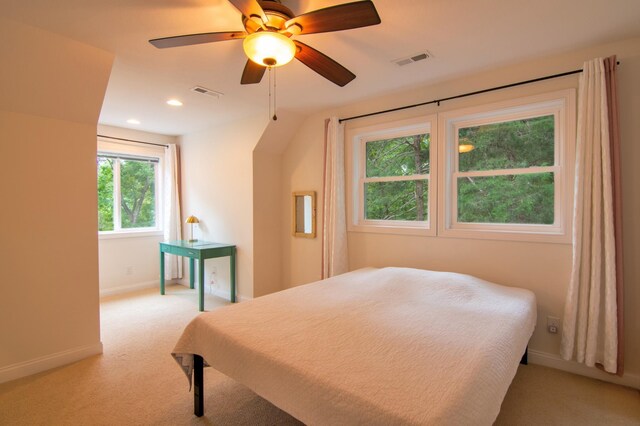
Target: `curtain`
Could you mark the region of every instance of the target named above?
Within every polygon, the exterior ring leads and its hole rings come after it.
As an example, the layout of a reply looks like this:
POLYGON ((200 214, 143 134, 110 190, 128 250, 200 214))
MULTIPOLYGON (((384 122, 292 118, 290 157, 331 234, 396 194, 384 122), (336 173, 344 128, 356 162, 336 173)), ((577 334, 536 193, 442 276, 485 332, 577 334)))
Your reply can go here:
POLYGON ((325 121, 324 168, 323 201, 322 264, 322 279, 348 272, 348 259, 345 200, 344 142, 344 127, 335 116, 325 121))
MULTIPOLYGON (((178 162, 178 151, 175 144, 170 144, 165 151, 165 162, 163 182, 164 194, 163 228, 165 241, 173 241, 181 239, 181 219, 178 178, 179 174, 178 162)), ((178 279, 182 278, 182 262, 179 256, 165 254, 165 280, 178 279)))
POLYGON ((614 221, 616 276, 617 296, 617 332, 618 338, 617 361, 617 374, 622 376, 624 371, 624 323, 623 319, 624 309, 623 294, 624 296, 623 275, 622 216, 622 192, 621 171, 620 138, 618 112, 617 85, 616 71, 617 65, 616 55, 604 59, 605 76, 607 95, 608 118, 612 164, 612 173, 613 217, 614 221))
POLYGON ((616 275, 616 240, 614 222, 614 195, 612 163, 611 133, 617 134, 617 117, 614 124, 609 122, 610 110, 607 91, 605 60, 600 58, 585 62, 579 85, 573 223, 573 250, 572 273, 566 299, 561 347, 561 356, 567 360, 574 358, 588 366, 600 366, 607 372, 620 374, 618 362, 619 341, 622 337, 618 329, 618 314, 621 310, 621 293, 616 275))

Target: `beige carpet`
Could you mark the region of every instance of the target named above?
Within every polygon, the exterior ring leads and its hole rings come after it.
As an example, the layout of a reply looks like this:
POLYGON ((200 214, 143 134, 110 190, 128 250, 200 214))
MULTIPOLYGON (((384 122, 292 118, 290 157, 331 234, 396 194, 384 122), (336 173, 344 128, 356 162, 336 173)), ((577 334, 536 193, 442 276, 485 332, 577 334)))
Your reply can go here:
MULTIPOLYGON (((245 388, 212 369, 205 369, 205 417, 193 417, 192 393, 188 392, 188 382, 169 354, 180 332, 197 311, 196 293, 181 286, 171 286, 163 297, 154 289, 104 299, 101 306, 102 339, 105 353, 70 365, 0 385, 0 425, 279 425, 300 424, 298 421, 245 388)), ((640 425, 640 395, 638 391, 534 365, 521 366, 504 402, 496 425, 640 425)), ((208 295, 206 301, 207 311, 226 304, 222 300, 208 295)))

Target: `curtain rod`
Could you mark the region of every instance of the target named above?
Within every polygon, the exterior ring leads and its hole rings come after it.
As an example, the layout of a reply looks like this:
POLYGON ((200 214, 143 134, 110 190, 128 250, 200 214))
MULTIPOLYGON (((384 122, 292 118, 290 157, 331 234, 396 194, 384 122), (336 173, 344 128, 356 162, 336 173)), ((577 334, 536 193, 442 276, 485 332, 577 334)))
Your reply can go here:
MULTIPOLYGON (((542 77, 524 81, 509 84, 476 91, 453 96, 420 103, 394 108, 360 115, 344 118, 338 120, 340 123, 361 118, 387 113, 393 112, 425 105, 434 104, 440 105, 441 102, 475 95, 484 93, 513 87, 532 83, 566 76, 581 73, 582 69, 575 70, 566 72, 542 77)), ((615 64, 620 65, 619 61, 615 64)))
POLYGON ((150 145, 159 146, 167 148, 169 146, 167 145, 141 141, 123 138, 113 137, 99 134, 96 136, 100 137, 114 140, 118 140, 123 141, 150 145))

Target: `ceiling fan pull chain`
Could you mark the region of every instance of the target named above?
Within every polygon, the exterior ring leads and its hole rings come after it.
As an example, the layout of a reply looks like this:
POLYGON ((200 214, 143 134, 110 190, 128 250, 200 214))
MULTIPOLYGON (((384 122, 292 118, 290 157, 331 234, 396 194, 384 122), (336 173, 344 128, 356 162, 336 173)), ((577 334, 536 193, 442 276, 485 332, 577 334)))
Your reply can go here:
POLYGON ((271 80, 271 67, 267 67, 268 73, 268 115, 270 119, 271 117, 271 109, 272 105, 271 98, 271 85, 272 87, 271 80))
POLYGON ((277 107, 276 101, 277 97, 276 84, 276 70, 274 67, 273 73, 274 71, 273 80, 273 91, 274 95, 273 108, 274 110, 273 117, 272 117, 274 121, 277 121, 277 117, 276 113, 277 107))

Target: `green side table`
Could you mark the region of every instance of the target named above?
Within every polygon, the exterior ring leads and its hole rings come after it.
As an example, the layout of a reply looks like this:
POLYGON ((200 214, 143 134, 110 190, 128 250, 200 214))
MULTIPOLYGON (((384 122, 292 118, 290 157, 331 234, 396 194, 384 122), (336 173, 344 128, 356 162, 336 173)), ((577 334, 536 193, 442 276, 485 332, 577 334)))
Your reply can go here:
POLYGON ((204 312, 204 263, 205 259, 230 256, 230 302, 236 302, 236 246, 227 244, 216 243, 204 241, 196 241, 192 242, 181 240, 182 241, 160 242, 160 291, 161 295, 165 295, 165 280, 164 276, 165 266, 165 253, 181 256, 189 258, 190 274, 190 288, 194 289, 194 262, 198 259, 199 295, 199 310, 204 312))

